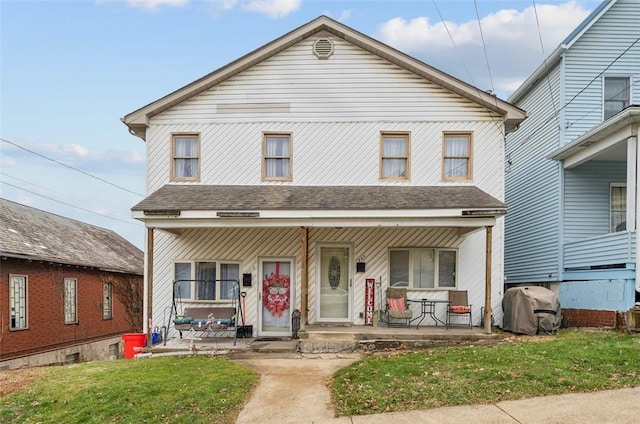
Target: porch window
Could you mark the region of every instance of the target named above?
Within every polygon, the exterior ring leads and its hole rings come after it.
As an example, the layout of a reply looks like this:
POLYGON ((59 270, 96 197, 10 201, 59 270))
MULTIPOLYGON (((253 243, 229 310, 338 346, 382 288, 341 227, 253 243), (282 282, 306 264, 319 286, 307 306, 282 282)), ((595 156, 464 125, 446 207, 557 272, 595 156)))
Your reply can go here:
POLYGON ((263 169, 262 174, 264 180, 291 181, 292 177, 292 157, 291 134, 265 134, 263 144, 263 169))
POLYGON ((27 317, 27 276, 23 275, 10 275, 9 278, 9 326, 10 330, 17 330, 26 329, 28 324, 27 317))
POLYGON ((630 77, 604 77, 604 120, 607 120, 630 105, 630 77))
POLYGON ((452 289, 456 287, 457 251, 450 249, 428 248, 411 248, 407 249, 390 249, 389 264, 390 285, 396 287, 406 287, 416 289, 452 289))
POLYGON ((380 160, 380 180, 406 180, 410 179, 410 138, 408 133, 381 133, 380 160))
POLYGON ((175 285, 175 298, 199 301, 210 301, 230 299, 234 298, 234 284, 230 281, 215 281, 218 280, 239 280, 240 276, 240 267, 238 263, 225 263, 217 261, 190 261, 186 262, 176 262, 174 267, 175 285))
POLYGON ((199 159, 200 151, 198 134, 174 134, 172 137, 172 155, 173 159, 172 166, 172 179, 180 181, 195 181, 199 180, 199 159))
POLYGON ((73 278, 64 278, 64 314, 65 324, 72 324, 77 323, 77 279, 73 278))
POLYGON ((610 186, 610 232, 626 231, 626 184, 615 183, 610 186))
POLYGON ((107 320, 108 319, 112 319, 113 313, 112 284, 109 282, 105 282, 103 285, 103 319, 107 320))
POLYGON ((443 154, 442 177, 443 181, 463 181, 472 179, 472 133, 445 133, 443 136, 443 154))

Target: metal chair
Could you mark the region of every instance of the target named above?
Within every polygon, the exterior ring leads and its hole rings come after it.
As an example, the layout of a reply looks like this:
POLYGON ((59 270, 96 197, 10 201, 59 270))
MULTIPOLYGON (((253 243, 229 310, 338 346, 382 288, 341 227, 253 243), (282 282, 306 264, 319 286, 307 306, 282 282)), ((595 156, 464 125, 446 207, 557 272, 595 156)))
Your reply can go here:
POLYGON ((409 322, 413 315, 412 310, 409 308, 407 298, 407 288, 389 287, 386 291, 386 300, 385 313, 386 321, 389 326, 394 325, 403 325, 400 323, 392 323, 391 319, 404 320, 404 326, 409 326, 409 322))
POLYGON ((448 292, 449 296, 449 303, 447 307, 446 324, 447 329, 452 325, 463 325, 472 328, 472 305, 468 303, 468 295, 467 291, 452 291, 454 290, 448 292), (460 322, 452 323, 452 318, 459 318, 466 319, 469 323, 460 322))

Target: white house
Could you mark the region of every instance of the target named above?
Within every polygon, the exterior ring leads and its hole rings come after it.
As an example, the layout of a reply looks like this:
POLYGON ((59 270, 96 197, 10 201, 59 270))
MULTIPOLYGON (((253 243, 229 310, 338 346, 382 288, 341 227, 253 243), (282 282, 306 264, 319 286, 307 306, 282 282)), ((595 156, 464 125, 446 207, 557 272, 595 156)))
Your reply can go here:
POLYGON ((133 215, 147 226, 146 266, 147 314, 154 326, 162 324, 175 292, 181 305, 231 304, 229 285, 214 280, 238 280, 243 293, 244 324, 254 326, 253 336, 291 336, 291 313, 301 310, 301 324, 334 323, 361 325, 369 322, 371 308, 365 308, 366 287, 375 286, 375 309, 380 308, 387 285, 406 285, 410 299, 446 299, 450 289, 467 290, 474 307, 473 324, 481 324, 481 307, 499 321, 503 285, 504 137, 525 119, 524 111, 323 15, 239 59, 123 117, 131 133, 145 140, 147 148, 147 197, 133 208, 133 215), (263 295, 273 283, 280 285, 276 298, 263 295))

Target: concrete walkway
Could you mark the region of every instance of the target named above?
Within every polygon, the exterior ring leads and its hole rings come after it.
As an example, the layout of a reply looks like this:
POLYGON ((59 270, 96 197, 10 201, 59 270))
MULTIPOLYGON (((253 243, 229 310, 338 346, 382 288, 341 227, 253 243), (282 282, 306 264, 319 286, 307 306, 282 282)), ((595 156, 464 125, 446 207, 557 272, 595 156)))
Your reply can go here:
POLYGON ((640 387, 588 393, 559 395, 512 401, 506 401, 488 405, 476 405, 442 408, 419 411, 389 413, 374 415, 335 418, 327 380, 339 369, 347 366, 361 358, 360 353, 326 354, 272 353, 256 353, 237 356, 232 360, 260 372, 261 379, 253 395, 237 419, 236 424, 372 424, 383 423, 440 424, 468 422, 474 424, 549 424, 553 423, 572 424, 604 423, 628 424, 640 422, 640 387))

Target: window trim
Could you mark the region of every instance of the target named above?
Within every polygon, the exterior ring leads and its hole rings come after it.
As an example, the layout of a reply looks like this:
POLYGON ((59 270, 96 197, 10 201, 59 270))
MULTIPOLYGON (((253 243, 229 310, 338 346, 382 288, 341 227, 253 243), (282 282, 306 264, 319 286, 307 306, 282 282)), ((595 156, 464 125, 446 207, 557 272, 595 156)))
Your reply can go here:
MULTIPOLYGON (((613 226, 613 216, 614 212, 622 212, 620 211, 613 211, 613 188, 617 188, 624 187, 625 189, 625 194, 624 198, 625 202, 625 210, 624 208, 625 216, 624 220, 626 229, 626 215, 627 209, 626 198, 626 194, 627 184, 619 182, 611 182, 609 188, 609 233, 614 233, 619 232, 613 226)), ((623 229, 619 231, 624 231, 623 229)))
POLYGON ((63 281, 64 282, 63 297, 63 304, 64 324, 78 324, 78 318, 77 309, 78 301, 77 278, 69 278, 65 277, 63 281), (67 289, 69 288, 68 283, 73 283, 73 304, 68 302, 68 293, 67 289), (73 319, 71 320, 69 319, 70 313, 69 315, 68 307, 72 307, 73 319))
POLYGON ((23 274, 9 274, 9 282, 8 286, 9 292, 9 309, 8 307, 9 318, 8 327, 10 331, 14 331, 29 330, 29 293, 28 276, 23 274), (24 285, 24 326, 17 327, 12 325, 12 317, 11 313, 12 307, 14 300, 14 292, 12 283, 14 278, 21 278, 24 285))
POLYGON ((215 299, 211 300, 205 299, 196 299, 195 296, 196 289, 195 284, 196 263, 216 263, 216 280, 220 280, 222 265, 237 265, 238 269, 238 282, 240 283, 242 265, 240 261, 211 259, 201 260, 196 259, 192 260, 187 259, 183 260, 174 260, 172 269, 173 275, 173 282, 176 282, 176 264, 190 264, 190 290, 189 297, 175 297, 183 302, 204 303, 228 303, 234 299, 221 297, 221 284, 216 284, 215 299))
POLYGON ((459 263, 459 249, 448 247, 392 247, 388 249, 387 256, 387 270, 389 283, 391 287, 391 251, 409 251, 409 280, 406 288, 411 291, 440 291, 457 290, 459 283, 458 277, 459 263), (434 264, 434 288, 422 287, 414 287, 413 282, 413 260, 414 256, 411 251, 419 251, 422 250, 433 250, 435 259, 434 264), (454 286, 450 287, 441 287, 439 283, 439 266, 440 268, 439 253, 443 251, 455 252, 454 286))
POLYGON ((411 132, 393 131, 381 131, 379 141, 379 179, 382 181, 409 181, 411 178, 411 132), (406 141, 406 156, 390 156, 388 157, 384 156, 384 142, 386 137, 396 137, 394 138, 403 137, 406 141), (384 159, 405 159, 405 176, 384 176, 384 159))
POLYGON ((262 167, 261 173, 262 181, 293 181, 293 132, 263 132, 262 137, 262 167), (267 157, 267 139, 270 137, 288 137, 288 156, 279 156, 267 157), (289 164, 288 169, 288 176, 279 177, 267 176, 267 159, 287 159, 289 164))
POLYGON ((614 116, 621 111, 633 104, 632 98, 633 96, 633 78, 629 75, 617 75, 613 74, 603 76, 602 83, 602 120, 604 121, 609 119, 614 116), (605 106, 608 101, 612 101, 612 99, 606 99, 606 83, 607 79, 626 79, 627 83, 628 97, 627 95, 626 104, 627 105, 609 117, 606 116, 606 110, 605 106))
POLYGON ((469 131, 447 131, 442 133, 442 146, 441 175, 442 181, 456 182, 457 181, 469 181, 473 180, 473 132, 469 131), (468 156, 446 156, 446 142, 448 136, 453 136, 457 137, 466 136, 468 139, 467 144, 468 150, 468 156), (468 163, 466 176, 460 177, 452 177, 446 175, 446 163, 447 159, 457 159, 463 158, 467 159, 468 163))
POLYGON ((109 320, 113 319, 113 286, 111 282, 103 282, 102 301, 102 316, 103 320, 109 320), (108 297, 104 295, 108 293, 108 297))
POLYGON ((201 144, 200 133, 171 133, 171 181, 200 181, 201 169, 201 144), (180 137, 191 138, 196 137, 196 148, 197 152, 195 157, 188 157, 190 159, 196 159, 197 163, 196 177, 178 177, 176 174, 176 159, 186 159, 186 157, 177 157, 175 152, 176 138, 180 137))

